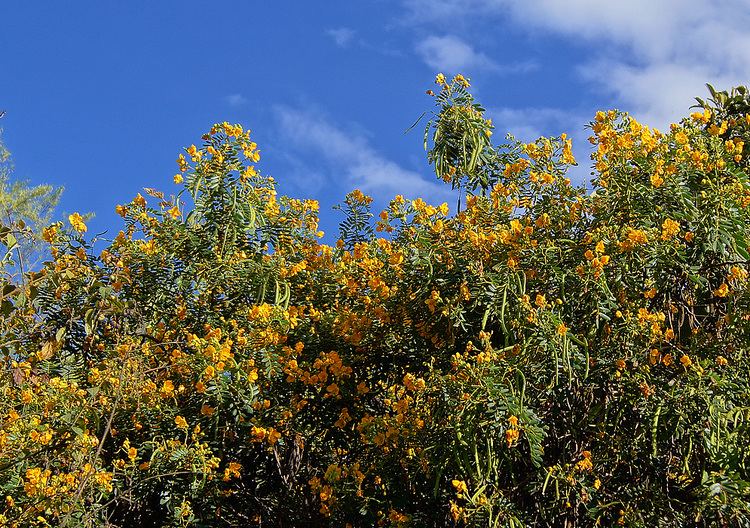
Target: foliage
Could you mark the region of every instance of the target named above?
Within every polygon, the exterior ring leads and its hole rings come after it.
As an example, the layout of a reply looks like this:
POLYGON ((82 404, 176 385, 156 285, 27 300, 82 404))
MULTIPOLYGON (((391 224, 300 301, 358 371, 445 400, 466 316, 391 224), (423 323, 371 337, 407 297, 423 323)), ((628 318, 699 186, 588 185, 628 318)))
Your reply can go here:
POLYGON ((3 372, 0 406, 0 487, 5 498, 0 514, 8 526, 634 526, 750 526, 750 292, 747 281, 750 190, 744 151, 750 114, 726 114, 713 102, 663 134, 615 111, 597 113, 592 124, 594 192, 573 186, 565 173, 575 162, 567 136, 493 147, 490 124, 470 97, 466 79, 438 77, 437 111, 428 127, 429 161, 465 198, 465 208, 451 215, 448 207, 395 196, 369 232, 369 198, 357 191, 348 194, 341 242, 334 247, 319 243, 317 202, 276 196, 273 180, 257 174, 258 148, 239 125, 219 124, 178 158, 180 192, 168 197, 153 189, 118 208, 125 226, 106 250, 93 252, 81 217, 46 228, 54 259, 2 298, 3 372))
POLYGON ((40 263, 46 245, 39 236, 41 229, 49 223, 53 211, 59 201, 62 189, 47 185, 30 186, 25 181, 12 181, 13 170, 10 153, 0 139, 0 240, 5 247, 5 252, 0 261, 6 271, 15 276, 16 279, 23 280, 24 272, 32 269, 40 263))
POLYGON ((373 216, 369 209, 372 202, 372 198, 364 195, 360 190, 354 190, 345 197, 343 204, 334 206, 334 209, 344 212, 346 216, 340 225, 339 247, 344 247, 351 250, 359 243, 371 241, 374 235, 374 230, 371 220, 373 216))

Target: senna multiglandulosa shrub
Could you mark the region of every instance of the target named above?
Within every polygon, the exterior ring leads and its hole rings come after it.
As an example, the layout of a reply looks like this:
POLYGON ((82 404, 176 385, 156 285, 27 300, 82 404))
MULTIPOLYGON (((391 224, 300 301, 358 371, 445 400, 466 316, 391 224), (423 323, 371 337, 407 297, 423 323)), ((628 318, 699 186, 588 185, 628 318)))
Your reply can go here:
POLYGON ((174 196, 151 190, 119 208, 124 229, 101 251, 85 236, 86 224, 77 214, 44 230, 54 258, 20 285, 4 282, 1 308, 3 369, 0 405, 0 520, 10 526, 750 526, 750 334, 747 243, 750 197, 745 147, 750 135, 750 109, 745 91, 720 92, 670 131, 658 132, 619 112, 598 112, 592 124, 593 192, 572 186, 566 173, 575 162, 567 136, 495 145, 492 127, 461 76, 448 80, 437 77, 436 110, 426 128, 428 160, 461 197, 460 209, 397 196, 371 225, 370 198, 356 190, 346 197, 339 244, 320 244, 316 201, 277 197, 272 179, 258 174, 259 149, 240 125, 219 124, 179 156, 174 196))

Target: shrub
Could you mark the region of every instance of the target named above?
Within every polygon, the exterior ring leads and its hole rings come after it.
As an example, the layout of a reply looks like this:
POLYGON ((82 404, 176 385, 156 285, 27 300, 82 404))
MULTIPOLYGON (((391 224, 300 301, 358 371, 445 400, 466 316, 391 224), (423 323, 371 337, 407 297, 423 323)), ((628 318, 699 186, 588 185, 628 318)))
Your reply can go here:
POLYGON ((0 519, 9 526, 668 526, 749 526, 750 510, 750 310, 747 277, 750 189, 744 145, 750 134, 746 91, 720 92, 667 133, 651 129, 619 111, 599 112, 592 123, 593 192, 574 186, 565 174, 575 162, 567 136, 493 145, 493 127, 459 75, 451 81, 439 75, 435 111, 426 128, 428 160, 462 197, 456 210, 397 195, 371 224, 370 199, 358 190, 346 196, 340 241, 333 247, 319 243, 317 202, 277 196, 273 179, 258 174, 259 150, 240 125, 219 124, 178 157, 180 192, 170 197, 153 189, 118 208, 125 227, 102 251, 85 237, 85 221, 76 215, 43 231, 54 257, 21 286, 5 282, 1 307, 3 329, 0 416, 0 519))

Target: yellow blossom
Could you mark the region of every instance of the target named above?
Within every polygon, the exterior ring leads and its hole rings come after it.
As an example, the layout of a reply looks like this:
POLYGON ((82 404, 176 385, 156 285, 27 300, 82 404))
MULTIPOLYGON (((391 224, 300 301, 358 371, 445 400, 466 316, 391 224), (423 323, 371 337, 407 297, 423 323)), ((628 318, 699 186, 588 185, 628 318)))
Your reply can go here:
POLYGON ((664 182, 664 180, 659 173, 655 173, 651 175, 650 180, 652 186, 657 188, 661 186, 664 182))
POLYGON ((68 219, 73 229, 80 233, 84 233, 87 231, 87 227, 84 222, 82 216, 76 212, 70 215, 69 215, 68 219))
POLYGON ((563 149, 561 161, 566 164, 574 165, 577 163, 575 158, 572 152, 572 140, 566 139, 566 135, 564 134, 562 135, 563 143, 563 149))
POLYGON ((715 296, 720 297, 726 297, 729 293, 729 286, 725 283, 723 283, 713 292, 715 296))
POLYGON ((510 428, 505 431, 506 441, 508 448, 512 447, 512 446, 519 438, 520 434, 517 429, 510 428))
POLYGON ((583 451, 582 454, 583 458, 576 463, 576 470, 587 472, 593 470, 593 464, 591 459, 591 455, 590 451, 583 451))
POLYGON ((464 480, 453 479, 451 482, 458 495, 462 495, 468 493, 468 488, 464 480))
POLYGON ((662 240, 668 240, 672 238, 678 234, 680 230, 680 223, 668 218, 663 221, 662 227, 662 232, 661 236, 662 240))

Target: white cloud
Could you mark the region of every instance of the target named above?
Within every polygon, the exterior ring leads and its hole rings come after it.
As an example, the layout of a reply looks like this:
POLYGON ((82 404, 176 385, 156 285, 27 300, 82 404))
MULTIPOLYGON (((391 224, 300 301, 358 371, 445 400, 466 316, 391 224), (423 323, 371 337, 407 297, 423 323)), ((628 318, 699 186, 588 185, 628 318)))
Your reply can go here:
POLYGON ((613 95, 623 107, 655 126, 663 127, 686 113, 695 96, 703 96, 706 92, 703 84, 708 82, 721 89, 738 84, 747 84, 750 76, 750 35, 746 29, 750 24, 750 5, 741 0, 628 0, 615 1, 587 0, 530 0, 521 2, 510 0, 402 0, 410 23, 442 24, 448 22, 454 25, 478 16, 511 19, 507 22, 531 31, 548 31, 587 45, 592 52, 579 66, 582 76, 604 92, 613 95))
POLYGON ((686 115, 696 96, 705 97, 706 92, 705 83, 709 81, 718 88, 739 84, 743 81, 738 77, 723 72, 718 73, 710 68, 697 65, 661 62, 635 67, 610 59, 589 63, 580 69, 584 77, 610 94, 622 105, 622 109, 630 111, 638 120, 665 130, 669 123, 686 115))
POLYGON ((343 27, 340 28, 330 29, 326 31, 326 34, 333 39, 336 45, 343 48, 347 47, 351 42, 355 35, 355 31, 349 28, 343 27))
POLYGON ((435 201, 440 201, 448 199, 449 192, 445 186, 422 178, 420 174, 402 167, 396 163, 383 157, 361 134, 351 134, 334 125, 324 118, 312 112, 279 105, 275 110, 282 134, 298 147, 313 153, 314 157, 329 164, 332 172, 342 173, 347 181, 335 183, 343 187, 358 188, 381 199, 389 199, 398 194, 413 198, 421 197, 435 201))
POLYGON ((231 106, 241 106, 247 103, 247 100, 242 94, 236 93, 225 96, 225 101, 231 106))
POLYGON ((455 36, 448 35, 440 37, 431 36, 418 43, 416 47, 417 52, 424 62, 434 70, 455 73, 465 72, 476 69, 494 69, 498 66, 485 55, 475 50, 472 46, 455 36))

